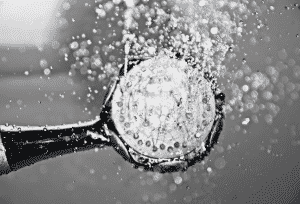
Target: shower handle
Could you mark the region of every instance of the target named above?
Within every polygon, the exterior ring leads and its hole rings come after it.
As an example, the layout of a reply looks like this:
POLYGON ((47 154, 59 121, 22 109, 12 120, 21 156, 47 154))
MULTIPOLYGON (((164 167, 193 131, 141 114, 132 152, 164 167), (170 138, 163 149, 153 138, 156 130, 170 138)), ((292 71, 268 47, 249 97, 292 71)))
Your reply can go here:
POLYGON ((37 163, 37 162, 81 151, 85 151, 110 145, 109 139, 103 136, 103 128, 101 128, 100 119, 95 121, 58 126, 48 126, 44 127, 40 126, 12 126, 0 125, 0 175, 7 174, 37 163))

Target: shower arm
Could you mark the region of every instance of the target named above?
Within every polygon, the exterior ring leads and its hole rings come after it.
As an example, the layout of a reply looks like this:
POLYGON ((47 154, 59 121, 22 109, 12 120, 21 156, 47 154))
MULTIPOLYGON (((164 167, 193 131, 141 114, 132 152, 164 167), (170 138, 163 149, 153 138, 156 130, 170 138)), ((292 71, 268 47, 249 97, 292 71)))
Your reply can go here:
POLYGON ((109 138, 102 135, 106 135, 101 123, 100 116, 94 120, 80 123, 52 126, 30 126, 0 125, 0 175, 6 174, 34 164, 41 161, 76 152, 89 150, 103 147, 109 145, 109 138))

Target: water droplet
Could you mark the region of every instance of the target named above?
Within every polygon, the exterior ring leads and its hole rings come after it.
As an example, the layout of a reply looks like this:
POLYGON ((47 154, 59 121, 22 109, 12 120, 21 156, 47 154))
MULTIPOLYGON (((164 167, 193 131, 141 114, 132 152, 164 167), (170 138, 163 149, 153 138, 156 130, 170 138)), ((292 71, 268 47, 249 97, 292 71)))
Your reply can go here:
POLYGON ((273 116, 270 114, 266 114, 265 116, 265 120, 268 125, 271 125, 273 122, 273 116))
POLYGON ((130 123, 129 122, 125 122, 124 125, 127 129, 128 128, 130 127, 130 123))
POLYGON ((170 146, 170 148, 169 146, 167 150, 170 154, 173 150, 173 147, 170 146))
POLYGON ((255 45, 257 44, 257 41, 255 37, 251 37, 250 40, 250 45, 254 46, 255 45))
POLYGON ((216 168, 221 169, 223 169, 225 167, 226 163, 225 159, 221 157, 219 159, 218 157, 215 161, 215 164, 216 168))
POLYGON ((207 111, 211 111, 211 107, 208 103, 206 106, 206 109, 207 111))
POLYGON ((138 133, 134 133, 133 136, 134 139, 138 139, 139 138, 139 134, 138 133))
POLYGON ((199 2, 199 6, 202 7, 206 5, 207 1, 205 0, 200 0, 199 2))
POLYGON ((122 116, 120 116, 119 120, 120 122, 124 122, 125 120, 126 119, 122 116))
POLYGON ((128 87, 128 88, 132 86, 132 82, 127 82, 126 86, 128 87))
POLYGON ((94 169, 90 169, 90 174, 94 174, 95 172, 95 170, 94 169))
POLYGON ((219 31, 217 27, 212 27, 210 31, 212 33, 210 34, 216 35, 218 32, 219 31))
POLYGON ((120 107, 124 106, 123 105, 123 103, 121 102, 117 102, 117 105, 120 107))
POLYGON ((202 123, 203 126, 205 127, 209 124, 207 120, 203 120, 202 123))
POLYGON ((150 147, 151 143, 150 141, 146 141, 146 146, 149 147, 150 147))
POLYGON ((264 91, 263 94, 263 98, 266 100, 271 100, 273 96, 272 92, 268 91, 264 91))
POLYGON ((243 125, 248 125, 250 121, 250 118, 245 118, 242 122, 243 125))
POLYGON ((288 61, 288 65, 292 67, 293 66, 297 63, 296 62, 294 59, 289 59, 288 61))
POLYGON ((164 144, 160 144, 160 149, 163 150, 165 149, 165 145, 164 144))
POLYGON ((291 99, 293 100, 297 100, 299 97, 299 93, 297 92, 292 92, 290 95, 291 99))
POLYGON ((51 70, 47 68, 48 69, 44 69, 44 73, 46 76, 50 74, 51 72, 51 70))
POLYGON ((183 180, 182 177, 178 176, 176 177, 175 177, 174 181, 177 185, 181 184, 183 180))
POLYGON ((195 138, 200 138, 201 136, 201 132, 200 134, 199 132, 195 134, 195 138))
POLYGON ((144 120, 143 125, 144 127, 148 127, 150 124, 148 120, 144 120))
POLYGON ((193 118, 193 114, 190 112, 186 112, 186 118, 190 120, 193 118))
POLYGON ((139 140, 138 143, 138 145, 141 145, 139 146, 143 145, 143 144, 142 140, 139 140))

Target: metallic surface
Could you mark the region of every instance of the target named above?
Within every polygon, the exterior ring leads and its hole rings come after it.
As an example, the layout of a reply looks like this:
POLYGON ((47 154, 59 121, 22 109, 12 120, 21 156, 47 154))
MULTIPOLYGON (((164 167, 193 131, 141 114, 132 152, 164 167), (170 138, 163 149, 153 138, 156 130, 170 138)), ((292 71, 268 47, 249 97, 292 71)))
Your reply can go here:
POLYGON ((10 168, 8 162, 7 163, 6 151, 4 146, 2 142, 1 136, 1 132, 0 135, 0 175, 4 174, 8 174, 10 172, 10 168))

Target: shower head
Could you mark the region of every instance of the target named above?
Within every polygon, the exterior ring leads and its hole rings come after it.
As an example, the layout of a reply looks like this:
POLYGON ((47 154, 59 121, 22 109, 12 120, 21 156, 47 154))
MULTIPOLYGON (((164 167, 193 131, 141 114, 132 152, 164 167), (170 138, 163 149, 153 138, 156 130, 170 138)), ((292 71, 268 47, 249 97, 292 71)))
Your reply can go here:
POLYGON ((127 152, 127 159, 138 166, 142 165, 149 170, 157 169, 161 172, 172 171, 178 171, 179 167, 183 170, 203 158, 217 140, 222 128, 224 116, 222 107, 224 103, 224 94, 217 91, 217 87, 213 78, 203 71, 193 66, 188 64, 185 59, 176 57, 165 52, 162 52, 153 58, 141 61, 135 61, 128 65, 128 72, 126 76, 121 68, 120 75, 113 83, 104 102, 103 110, 100 115, 104 125, 107 129, 108 134, 121 144, 116 146, 118 151, 127 152))
POLYGON ((99 119, 91 122, 68 125, 40 127, 36 126, 1 126, 1 138, 6 150, 6 160, 13 171, 41 160, 71 152, 90 149, 96 146, 111 145, 123 158, 132 163, 134 167, 143 167, 148 171, 172 172, 186 169, 197 162, 202 161, 217 141, 222 129, 224 117, 223 110, 225 95, 220 92, 214 79, 209 73, 190 64, 188 60, 178 55, 173 55, 165 51, 152 58, 140 60, 133 60, 129 62, 124 73, 124 64, 120 71, 119 76, 112 79, 107 93, 105 97, 99 119), (37 150, 33 145, 43 146, 45 151, 37 150), (54 145, 64 142, 64 145, 54 145), (66 136, 69 136, 66 144, 66 136), (30 149, 31 154, 26 153, 30 149), (40 158, 35 160, 31 157, 40 158), (20 155, 23 150, 24 154, 20 155))

